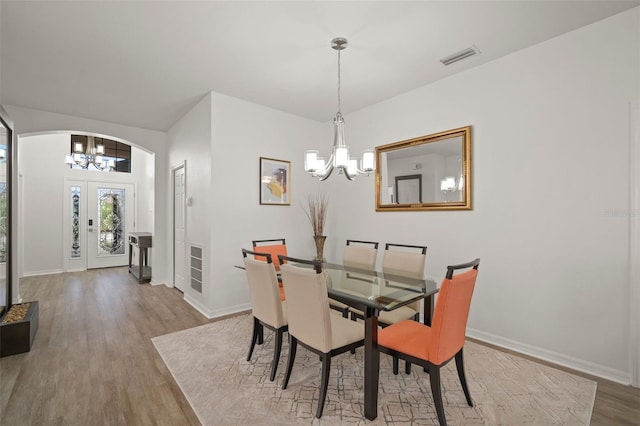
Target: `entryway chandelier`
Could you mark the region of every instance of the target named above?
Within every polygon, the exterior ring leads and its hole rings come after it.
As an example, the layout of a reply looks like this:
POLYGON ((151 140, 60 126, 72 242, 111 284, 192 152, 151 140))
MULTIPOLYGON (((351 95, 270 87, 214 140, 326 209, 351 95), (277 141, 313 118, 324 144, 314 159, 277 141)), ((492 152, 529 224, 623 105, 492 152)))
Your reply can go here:
POLYGON ((305 171, 315 177, 317 177, 322 181, 327 179, 331 174, 334 169, 338 169, 340 174, 344 174, 348 180, 352 180, 359 174, 369 174, 375 170, 375 154, 373 150, 367 150, 363 151, 359 169, 357 160, 350 157, 349 148, 345 143, 344 138, 344 121, 341 111, 341 102, 340 91, 341 87, 340 62, 340 52, 346 48, 348 43, 347 38, 334 38, 331 42, 331 47, 338 52, 338 110, 336 115, 333 120, 334 128, 334 144, 332 153, 327 163, 323 158, 319 157, 319 151, 315 150, 310 150, 305 152, 305 171))
POLYGON ((96 145, 93 136, 87 136, 87 148, 83 153, 83 144, 78 142, 74 143, 74 151, 73 155, 67 155, 64 162, 69 165, 77 165, 84 169, 88 169, 92 165, 98 170, 111 172, 115 167, 115 161, 111 159, 105 159, 103 156, 105 152, 105 147, 101 144, 96 145))

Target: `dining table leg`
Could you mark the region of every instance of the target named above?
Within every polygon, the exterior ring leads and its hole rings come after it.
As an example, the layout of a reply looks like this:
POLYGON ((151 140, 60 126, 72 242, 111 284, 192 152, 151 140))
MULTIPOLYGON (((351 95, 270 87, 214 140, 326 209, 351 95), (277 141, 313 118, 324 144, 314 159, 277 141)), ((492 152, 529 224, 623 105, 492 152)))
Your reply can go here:
POLYGON ((434 304, 435 299, 434 295, 428 295, 423 300, 423 323, 428 326, 431 326, 433 312, 435 303, 434 304))
POLYGON ((365 314, 364 365, 364 409, 365 417, 370 420, 374 420, 377 416, 377 409, 379 374, 380 354, 378 350, 378 313, 376 309, 370 307, 366 307, 365 314))

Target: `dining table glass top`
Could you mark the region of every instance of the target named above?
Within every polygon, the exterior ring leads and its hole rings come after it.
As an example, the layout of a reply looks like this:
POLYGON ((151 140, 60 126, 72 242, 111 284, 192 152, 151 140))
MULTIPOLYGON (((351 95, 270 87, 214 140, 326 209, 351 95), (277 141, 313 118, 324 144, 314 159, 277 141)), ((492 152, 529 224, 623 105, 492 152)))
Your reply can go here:
MULTIPOLYGON (((437 283, 431 279, 424 280, 385 273, 378 271, 365 270, 339 264, 323 262, 322 269, 327 277, 327 289, 330 296, 335 299, 347 304, 364 307, 368 306, 380 310, 389 311, 408 304, 434 294, 438 291, 437 283)), ((307 265, 296 265, 300 266, 311 266, 307 265)))

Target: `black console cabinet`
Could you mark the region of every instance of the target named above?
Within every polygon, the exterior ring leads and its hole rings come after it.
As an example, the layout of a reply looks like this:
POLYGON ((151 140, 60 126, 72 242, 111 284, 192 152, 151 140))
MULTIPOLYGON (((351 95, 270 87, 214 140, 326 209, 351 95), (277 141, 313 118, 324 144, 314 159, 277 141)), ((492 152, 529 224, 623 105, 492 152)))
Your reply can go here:
POLYGON ((147 232, 134 232, 129 234, 129 272, 135 276, 139 283, 148 282, 151 280, 151 267, 148 266, 149 260, 149 254, 148 250, 152 247, 152 234, 147 232), (136 246, 138 249, 138 265, 132 265, 132 259, 133 251, 136 246))

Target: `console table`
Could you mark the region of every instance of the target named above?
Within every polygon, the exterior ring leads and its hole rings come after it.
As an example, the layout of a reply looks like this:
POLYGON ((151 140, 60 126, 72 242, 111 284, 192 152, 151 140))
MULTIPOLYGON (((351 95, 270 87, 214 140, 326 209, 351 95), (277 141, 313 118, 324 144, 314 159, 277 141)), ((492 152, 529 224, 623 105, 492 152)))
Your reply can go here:
POLYGON ((137 279, 139 283, 148 282, 151 280, 151 268, 148 264, 149 256, 148 250, 152 247, 152 234, 147 232, 133 232, 129 234, 129 272, 137 279), (134 247, 138 247, 138 265, 132 265, 132 258, 134 247))

